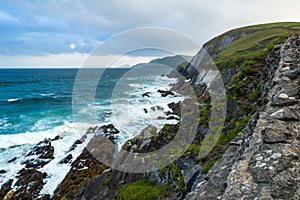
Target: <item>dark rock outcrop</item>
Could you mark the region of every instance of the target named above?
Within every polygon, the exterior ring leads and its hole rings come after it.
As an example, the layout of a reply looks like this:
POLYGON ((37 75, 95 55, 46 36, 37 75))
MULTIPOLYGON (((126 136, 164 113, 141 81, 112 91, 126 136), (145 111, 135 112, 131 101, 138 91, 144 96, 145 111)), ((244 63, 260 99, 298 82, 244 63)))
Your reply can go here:
MULTIPOLYGON (((74 199, 78 192, 82 192, 83 188, 95 177, 102 174, 108 168, 107 166, 113 158, 115 150, 115 142, 114 144, 115 135, 120 132, 112 125, 110 124, 99 127, 90 128, 87 133, 90 134, 94 134, 94 136, 90 141, 87 146, 79 156, 72 162, 70 170, 64 179, 57 188, 54 193, 53 199, 59 200, 63 197, 70 199, 74 199)), ((61 161, 63 165, 63 163, 69 162, 72 158, 70 153, 66 158, 61 161)), ((76 141, 75 145, 82 143, 86 138, 84 135, 83 139, 76 141)))
POLYGON ((4 199, 4 198, 9 191, 11 191, 13 180, 11 179, 9 180, 1 186, 0 195, 0 199, 4 199))
POLYGON ((146 92, 142 94, 142 97, 150 97, 151 92, 146 92))
POLYGON ((48 163, 53 159, 55 158, 53 156, 54 152, 54 148, 55 147, 51 146, 51 139, 45 139, 33 147, 31 151, 28 153, 25 159, 21 164, 26 164, 25 168, 40 168, 47 164, 48 163))
POLYGON ((169 95, 175 95, 172 91, 158 90, 158 92, 162 95, 160 96, 165 97, 169 95))
MULTIPOLYGON (((43 187, 44 183, 44 179, 47 177, 47 173, 44 173, 38 170, 47 164, 54 159, 53 154, 54 156, 54 148, 51 144, 52 140, 50 139, 46 139, 33 146, 31 149, 26 155, 24 159, 21 163, 26 166, 19 171, 16 177, 16 181, 12 187, 13 182, 14 181, 10 180, 6 183, 2 185, 0 192, 0 199, 4 199, 4 196, 8 196, 12 199, 43 199, 45 200, 50 199, 50 195, 40 195, 39 193, 43 187)), ((14 162, 18 159, 15 157, 8 162, 14 162)), ((61 138, 56 138, 57 140, 61 138)))

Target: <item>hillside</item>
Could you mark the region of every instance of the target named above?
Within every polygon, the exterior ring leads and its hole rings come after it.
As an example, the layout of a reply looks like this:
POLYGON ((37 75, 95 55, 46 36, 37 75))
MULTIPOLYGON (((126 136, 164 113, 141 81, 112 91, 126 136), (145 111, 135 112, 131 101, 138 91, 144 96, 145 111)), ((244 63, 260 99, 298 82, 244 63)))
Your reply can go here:
MULTIPOLYGON (((158 58, 150 61, 149 64, 159 64, 167 66, 174 69, 179 65, 184 62, 189 61, 193 58, 191 56, 177 55, 175 56, 169 56, 161 58, 158 58)), ((143 65, 146 63, 140 63, 138 64, 131 67, 133 68, 138 67, 143 65)))

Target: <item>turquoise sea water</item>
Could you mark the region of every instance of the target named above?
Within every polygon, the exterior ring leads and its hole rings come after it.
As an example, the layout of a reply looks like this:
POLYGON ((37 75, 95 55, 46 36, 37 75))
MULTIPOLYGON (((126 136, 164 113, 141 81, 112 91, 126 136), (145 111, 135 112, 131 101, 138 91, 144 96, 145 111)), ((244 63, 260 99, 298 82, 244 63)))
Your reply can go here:
MULTIPOLYGON (((56 126, 62 125, 67 121, 72 122, 72 91, 75 77, 78 70, 76 69, 0 69, 0 134, 15 134, 27 132, 48 130, 56 126)), ((97 91, 98 102, 100 103, 108 100, 116 82, 128 69, 108 69, 103 75, 97 91)), ((105 113, 99 113, 99 118, 103 120, 105 117, 105 113)))

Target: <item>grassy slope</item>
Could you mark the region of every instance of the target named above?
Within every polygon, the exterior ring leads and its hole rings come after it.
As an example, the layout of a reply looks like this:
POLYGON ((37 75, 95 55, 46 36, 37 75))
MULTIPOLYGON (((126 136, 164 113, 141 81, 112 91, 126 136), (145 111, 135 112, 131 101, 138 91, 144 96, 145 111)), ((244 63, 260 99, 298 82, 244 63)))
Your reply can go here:
POLYGON ((231 44, 221 50, 214 59, 215 62, 220 68, 233 67, 240 64, 246 60, 251 59, 260 55, 265 55, 265 52, 268 51, 267 46, 273 40, 275 40, 279 37, 283 37, 295 33, 300 32, 300 23, 296 22, 288 22, 284 23, 279 23, 265 24, 241 28, 230 31, 215 38, 207 43, 213 43, 218 41, 226 35, 233 35, 245 33, 245 36, 235 41, 231 44))

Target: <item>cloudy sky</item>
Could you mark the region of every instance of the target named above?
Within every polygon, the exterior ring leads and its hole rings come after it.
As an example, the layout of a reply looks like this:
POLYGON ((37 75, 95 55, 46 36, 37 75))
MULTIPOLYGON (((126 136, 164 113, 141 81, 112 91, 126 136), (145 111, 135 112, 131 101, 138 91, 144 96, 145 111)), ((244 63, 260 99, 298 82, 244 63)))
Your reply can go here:
MULTIPOLYGON (((19 0, 0 0, 0 67, 79 67, 93 49, 115 34, 131 29, 147 27, 157 27, 170 29, 181 33, 197 42, 200 46, 205 42, 215 36, 233 28, 252 24, 282 21, 300 21, 300 6, 299 1, 295 0, 284 1, 280 0, 253 0, 249 1, 239 0, 217 0, 213 1, 203 0, 134 0, 35 0, 28 1, 19 0)), ((138 54, 130 56, 123 56, 123 64, 132 64, 149 60, 158 55, 151 54, 147 55, 138 54)), ((118 47, 129 44, 119 42, 118 47)), ((103 56, 109 57, 112 51, 103 56)), ((196 53, 191 50, 190 54, 196 53)), ((141 37, 139 43, 144 39, 141 37)))

